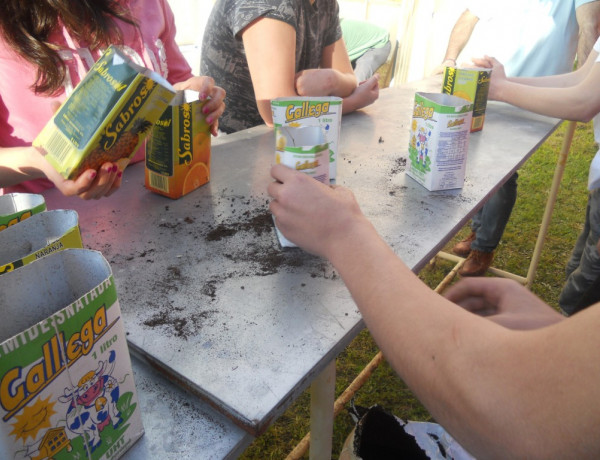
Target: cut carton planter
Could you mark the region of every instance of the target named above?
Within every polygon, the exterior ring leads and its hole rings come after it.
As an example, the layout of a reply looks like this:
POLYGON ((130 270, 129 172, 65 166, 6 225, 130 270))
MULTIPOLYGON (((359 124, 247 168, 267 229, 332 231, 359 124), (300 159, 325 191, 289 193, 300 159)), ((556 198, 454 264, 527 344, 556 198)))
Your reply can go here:
POLYGON ((278 98, 271 100, 274 127, 285 126, 296 127, 317 126, 322 129, 329 147, 329 177, 333 182, 337 176, 337 160, 339 151, 342 111, 342 98, 333 97, 312 97, 278 98))
POLYGON ((210 181, 211 140, 210 127, 202 111, 205 101, 200 101, 198 91, 186 90, 177 92, 175 97, 156 123, 146 144, 145 185, 149 190, 176 200, 210 181))
POLYGON ((51 210, 36 214, 17 224, 9 227, 0 233, 0 275, 14 270, 36 260, 58 251, 69 248, 82 248, 82 242, 78 222, 78 214, 72 210, 51 210))
POLYGON ((118 458, 144 434, 123 323, 114 281, 109 265, 99 252, 80 249, 69 249, 51 255, 0 277, 0 308, 9 321, 0 321, 0 397, 2 421, 0 425, 0 447, 4 458, 108 460, 118 458))
POLYGON ((472 114, 472 104, 462 98, 440 93, 428 93, 416 92, 409 144, 409 154, 406 173, 426 188, 431 191, 461 188, 464 183, 469 136, 472 114))
POLYGON ((43 196, 38 194, 18 193, 9 193, 11 194, 0 195, 0 231, 1 231, 26 219, 34 214, 42 212, 46 210, 46 204, 43 196))
MULTIPOLYGON (((330 167, 329 158, 329 145, 325 140, 325 136, 320 126, 305 126, 301 127, 281 126, 275 128, 276 145, 275 164, 281 164, 302 172, 321 182, 328 184, 330 167)), ((282 247, 297 247, 292 242, 285 238, 276 225, 275 227, 279 242, 282 247)))
POLYGON ((484 124, 492 69, 484 68, 465 68, 445 67, 442 89, 443 93, 457 96, 467 100, 473 104, 473 112, 470 132, 482 131, 484 124))

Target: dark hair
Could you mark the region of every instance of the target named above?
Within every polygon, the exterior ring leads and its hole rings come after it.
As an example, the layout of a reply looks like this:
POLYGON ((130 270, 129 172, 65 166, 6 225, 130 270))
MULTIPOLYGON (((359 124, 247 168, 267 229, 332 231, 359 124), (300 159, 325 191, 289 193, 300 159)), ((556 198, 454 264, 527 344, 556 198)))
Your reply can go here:
POLYGON ((62 23, 75 39, 84 39, 92 49, 104 45, 122 43, 122 35, 114 19, 119 19, 135 26, 136 24, 125 7, 119 4, 118 0, 0 0, 0 32, 7 43, 19 55, 37 68, 36 80, 32 88, 38 94, 56 94, 62 87, 67 69, 59 54, 59 47, 48 41, 52 32, 57 31, 62 23))

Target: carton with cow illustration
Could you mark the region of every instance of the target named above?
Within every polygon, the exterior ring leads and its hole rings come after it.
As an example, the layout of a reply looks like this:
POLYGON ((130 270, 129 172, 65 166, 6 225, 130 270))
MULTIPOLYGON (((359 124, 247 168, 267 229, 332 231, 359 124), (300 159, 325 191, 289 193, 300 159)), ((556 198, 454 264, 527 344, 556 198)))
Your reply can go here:
POLYGON ((82 249, 67 249, 47 256, 0 277, 0 309, 8 320, 0 323, 0 450, 6 459, 55 459, 108 460, 120 458, 144 433, 123 322, 114 281, 109 265, 99 252, 82 249))
POLYGON ((411 125, 406 174, 431 191, 461 188, 464 183, 473 104, 462 98, 446 94, 416 92, 414 102, 413 115, 411 125))

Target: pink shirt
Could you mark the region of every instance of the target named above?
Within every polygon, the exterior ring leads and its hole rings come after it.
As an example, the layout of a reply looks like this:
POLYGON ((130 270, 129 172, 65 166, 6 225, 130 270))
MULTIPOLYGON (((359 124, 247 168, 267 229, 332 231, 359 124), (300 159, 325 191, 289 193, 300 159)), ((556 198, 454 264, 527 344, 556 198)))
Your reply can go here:
MULTIPOLYGON (((91 51, 84 43, 76 43, 64 28, 51 36, 51 41, 64 48, 63 59, 67 65, 68 73, 64 92, 55 98, 35 94, 31 88, 35 80, 36 68, 21 58, 0 38, 0 147, 26 146, 30 144, 53 114, 56 101, 62 103, 75 85, 82 79, 93 64, 103 53, 104 49, 91 51)), ((192 76, 191 69, 175 42, 176 31, 173 14, 166 0, 128 0, 129 7, 140 29, 119 21, 123 39, 122 50, 126 53, 138 64, 158 72, 172 84, 186 80, 192 76)), ((3 189, 4 192, 21 192, 38 193, 54 185, 44 178, 3 189)), ((132 161, 139 161, 143 159, 143 149, 139 150, 132 161)))

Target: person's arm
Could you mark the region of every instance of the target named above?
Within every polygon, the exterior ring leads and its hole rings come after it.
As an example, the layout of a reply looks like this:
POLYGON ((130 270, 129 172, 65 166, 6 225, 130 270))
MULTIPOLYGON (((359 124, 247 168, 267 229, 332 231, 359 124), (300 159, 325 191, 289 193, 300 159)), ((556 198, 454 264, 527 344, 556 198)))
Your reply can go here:
POLYGON ((476 25, 479 20, 477 16, 467 9, 461 15, 458 19, 451 32, 447 48, 444 59, 440 65, 433 70, 433 75, 443 73, 445 66, 456 66, 458 57, 468 42, 476 25))
POLYGON ((473 455, 488 458, 550 458, 595 456, 600 450, 600 438, 594 433, 600 421, 600 361, 593 356, 600 343, 597 330, 600 325, 600 308, 591 308, 557 324, 530 331, 514 331, 472 314, 432 291, 397 257, 362 213, 352 193, 343 187, 330 188, 303 174, 280 165, 272 167, 273 182, 267 188, 273 199, 270 206, 279 229, 292 241, 311 252, 328 258, 340 274, 362 314, 366 324, 388 361, 439 423, 473 455))
POLYGON ((41 152, 36 147, 13 147, 11 148, 0 148, 0 187, 9 187, 29 180, 46 177, 66 196, 78 195, 81 199, 96 199, 110 195, 119 188, 121 183, 122 173, 114 163, 105 163, 98 171, 87 170, 74 180, 66 180, 45 160, 41 152))
POLYGON ((600 1, 597 0, 580 5, 576 10, 576 17, 579 28, 579 34, 577 52, 577 58, 580 67, 586 61, 589 54, 592 50, 594 44, 600 34, 600 1))
POLYGON ((600 84, 600 63, 596 62, 599 53, 593 50, 589 55, 583 67, 574 72, 549 77, 515 78, 506 78, 502 65, 495 59, 487 56, 481 59, 474 59, 474 64, 492 68, 492 75, 488 95, 489 99, 503 101, 533 112, 552 117, 570 120, 588 122, 600 111, 600 93, 597 89, 600 84))

